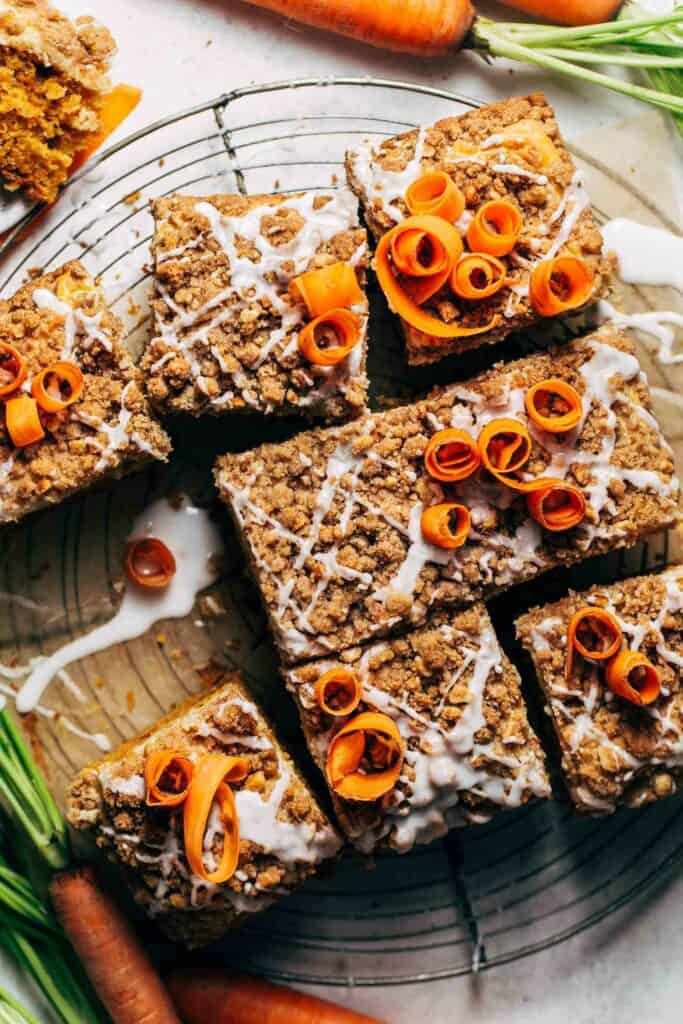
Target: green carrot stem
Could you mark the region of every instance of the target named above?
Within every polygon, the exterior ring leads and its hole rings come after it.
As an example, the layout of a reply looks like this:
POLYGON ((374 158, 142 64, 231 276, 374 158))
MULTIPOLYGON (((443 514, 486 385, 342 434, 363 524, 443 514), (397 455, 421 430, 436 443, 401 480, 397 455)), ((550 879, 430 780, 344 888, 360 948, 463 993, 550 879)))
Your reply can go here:
POLYGON ((497 32, 486 27, 483 29, 475 23, 473 34, 474 48, 494 57, 501 57, 533 64, 570 77, 603 87, 678 114, 683 114, 683 98, 670 94, 664 94, 655 90, 618 79, 545 54, 544 52, 518 45, 499 36, 497 32))
POLYGON ((683 68, 683 51, 679 46, 677 56, 663 56, 654 54, 615 52, 609 49, 590 50, 586 49, 543 48, 541 52, 549 56, 575 62, 581 64, 596 64, 643 68, 683 68))
POLYGON ((490 19, 478 18, 475 28, 484 24, 495 25, 495 30, 502 35, 513 36, 523 45, 527 39, 532 46, 564 46, 575 41, 587 38, 599 45, 603 37, 622 37, 627 33, 640 30, 651 31, 669 26, 683 24, 683 9, 679 8, 668 15, 662 15, 645 18, 629 18, 620 23, 611 21, 601 24, 582 26, 572 28, 566 27, 554 28, 535 25, 529 26, 506 22, 494 22, 490 19))
POLYGON ((39 1024, 36 1018, 6 990, 0 988, 0 1024, 39 1024))

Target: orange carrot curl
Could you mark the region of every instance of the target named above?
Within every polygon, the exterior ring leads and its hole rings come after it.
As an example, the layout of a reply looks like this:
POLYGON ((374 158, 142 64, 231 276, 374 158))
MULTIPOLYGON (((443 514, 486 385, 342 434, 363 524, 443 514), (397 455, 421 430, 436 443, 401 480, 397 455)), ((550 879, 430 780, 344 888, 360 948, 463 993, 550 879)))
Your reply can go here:
POLYGON ((453 482, 465 479, 473 474, 479 467, 481 460, 478 444, 466 431, 454 428, 449 428, 436 432, 426 446, 424 457, 425 468, 432 478, 446 482, 453 482))
POLYGON ((148 806, 176 807, 181 805, 187 797, 193 777, 193 763, 177 751, 164 749, 151 752, 146 758, 144 770, 144 777, 146 789, 146 802, 148 806))
POLYGON ((608 611, 598 606, 586 606, 573 615, 568 627, 565 673, 566 679, 571 675, 574 651, 578 651, 584 658, 599 661, 605 661, 613 657, 620 649, 622 642, 622 630, 616 618, 608 611))
POLYGON ((27 373, 26 362, 16 348, 6 343, 0 343, 0 397, 6 396, 16 391, 26 379, 27 373))
POLYGON ((127 548, 125 562, 125 573, 131 581, 141 587, 148 589, 158 589, 167 587, 176 572, 176 563, 174 555, 164 542, 157 538, 148 537, 135 540, 130 542, 127 548))
POLYGON ((353 267, 347 263, 339 262, 329 266, 304 273, 293 279, 290 284, 290 292, 296 300, 304 301, 310 318, 316 318, 334 309, 349 307, 363 303, 365 299, 353 267))
POLYGON ((35 399, 26 395, 22 395, 8 399, 5 405, 5 416, 6 428, 15 447, 25 447, 37 442, 45 437, 45 432, 40 420, 38 405, 35 399))
POLYGON ((181 1024, 170 999, 146 954, 127 921, 111 898, 99 887, 93 870, 89 867, 81 867, 55 875, 50 886, 52 902, 58 918, 102 1002, 115 1024, 181 1024))
POLYGON ((474 20, 474 9, 469 0, 384 0, 370 5, 364 0, 248 0, 254 4, 313 27, 334 32, 377 47, 424 56, 438 56, 460 48, 474 20))
POLYGON ((421 531, 424 538, 435 546, 446 549, 455 549, 461 547, 466 542, 471 526, 471 518, 469 510, 464 505, 456 503, 442 503, 424 509, 421 519, 421 531))
POLYGON ((342 667, 332 669, 320 676, 316 683, 315 692, 317 702, 322 711, 334 717, 348 715, 356 709, 361 699, 361 686, 356 674, 342 667))
POLYGON ((361 323, 359 317, 348 309, 338 308, 330 310, 306 324, 299 334, 298 343, 300 352, 311 364, 323 366, 334 366, 345 360, 361 340, 361 323))
POLYGON ((422 175, 410 185, 405 196, 405 202, 411 214, 418 216, 425 214, 440 217, 448 222, 453 223, 459 219, 465 208, 466 203, 464 194, 455 184, 449 175, 443 171, 434 171, 422 175))
POLYGON ((640 706, 654 703, 661 691, 661 674, 645 655, 638 651, 622 650, 609 661, 606 670, 606 682, 612 691, 629 702, 640 706))
POLYGON ((327 759, 327 779, 337 794, 346 799, 360 801, 373 801, 393 789, 400 775, 404 753, 404 745, 396 723, 386 714, 378 712, 363 712, 346 723, 335 735, 329 747, 327 759))
POLYGON ((565 381, 560 379, 546 379, 528 389, 525 395, 525 406, 530 419, 542 430, 552 433, 563 433, 573 429, 580 423, 583 409, 581 395, 565 381))
POLYGON ((509 254, 515 247, 523 226, 523 218, 517 207, 507 200, 492 200, 482 205, 471 222, 467 232, 467 241, 472 252, 483 253, 497 257, 509 254))
POLYGON ((525 489, 514 476, 527 462, 531 454, 531 438, 525 425, 514 419, 503 418, 490 421, 481 431, 478 439, 482 464, 491 474, 507 486, 521 490, 525 489))
POLYGON ((559 480, 539 479, 537 488, 527 495, 527 506, 530 514, 544 529, 554 532, 563 532, 575 527, 584 519, 586 511, 586 500, 581 490, 575 486, 559 480))
POLYGON ((230 784, 244 779, 248 771, 248 761, 244 758, 215 753, 203 755, 195 767, 193 780, 184 803, 184 841, 187 860, 194 875, 212 884, 221 884, 230 879, 238 866, 240 848, 239 825, 234 796, 230 784), (223 829, 223 846, 218 867, 210 872, 204 865, 204 841, 208 819, 215 799, 218 803, 223 829))
POLYGON ((228 975, 218 968, 202 967, 174 973, 168 980, 169 991, 184 1024, 383 1024, 378 1020, 303 993, 253 977, 228 975))
POLYGON ((495 294, 507 284, 507 268, 497 257, 483 253, 469 253, 462 256, 452 271, 450 285, 454 293, 465 300, 482 300, 495 294))
POLYGON ((33 396, 42 410, 47 413, 56 413, 75 403, 80 398, 83 391, 84 381, 82 372, 76 364, 68 362, 58 362, 50 365, 35 376, 32 382, 32 392, 33 396))
POLYGON ((595 280, 592 268, 582 258, 571 256, 559 256, 553 259, 541 261, 532 272, 530 282, 530 298, 532 306, 541 316, 550 317, 579 308, 589 301, 593 292, 595 280))

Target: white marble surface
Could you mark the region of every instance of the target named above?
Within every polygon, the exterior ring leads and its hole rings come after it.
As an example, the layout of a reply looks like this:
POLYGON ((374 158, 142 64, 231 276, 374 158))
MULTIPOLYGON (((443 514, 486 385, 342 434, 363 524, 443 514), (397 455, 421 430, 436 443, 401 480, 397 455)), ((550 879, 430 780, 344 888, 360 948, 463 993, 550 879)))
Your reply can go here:
MULTIPOLYGON (((566 136, 571 139, 636 113, 642 108, 627 99, 564 82, 518 66, 489 66, 473 55, 432 62, 376 52, 348 42, 301 30, 234 0, 62 0, 60 6, 70 13, 93 13, 110 26, 120 43, 114 78, 140 84, 145 97, 122 131, 130 131, 160 117, 240 85, 310 75, 338 74, 383 76, 442 86, 488 100, 543 87, 557 108, 566 136)), ((679 1021, 683 982, 679 968, 683 950, 678 908, 683 898, 683 880, 679 880, 642 906, 634 906, 587 933, 540 955, 473 977, 392 990, 333 990, 330 997, 398 1024, 410 1024, 428 1017, 435 1024, 499 1024, 598 1024, 622 1024, 626 1013, 629 1020, 667 1024, 679 1021)), ((16 989, 13 973, 0 971, 0 981, 16 989)), ((480 4, 485 13, 503 13, 495 4, 480 4)), ((666 6, 670 0, 649 0, 650 6, 666 6)))

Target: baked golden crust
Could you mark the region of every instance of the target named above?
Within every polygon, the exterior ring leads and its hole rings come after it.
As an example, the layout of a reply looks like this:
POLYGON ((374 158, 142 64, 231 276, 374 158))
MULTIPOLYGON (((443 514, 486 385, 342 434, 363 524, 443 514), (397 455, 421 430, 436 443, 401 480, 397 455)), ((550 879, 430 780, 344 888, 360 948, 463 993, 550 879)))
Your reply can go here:
POLYGON ((523 231, 513 254, 504 258, 512 288, 506 287, 492 297, 472 304, 444 290, 429 308, 445 322, 468 328, 484 326, 495 316, 500 322, 488 332, 460 339, 431 339, 403 322, 410 364, 430 363, 449 355, 501 340, 513 331, 528 327, 540 320, 529 300, 529 276, 533 264, 559 252, 582 256, 596 274, 592 301, 606 294, 613 260, 602 255, 602 237, 594 219, 580 174, 560 135, 553 110, 541 93, 498 102, 383 141, 379 146, 364 145, 346 154, 348 184, 360 198, 368 225, 376 240, 409 213, 403 197, 408 186, 423 172, 443 169, 463 192, 468 206, 456 226, 464 233, 473 215, 485 202, 494 199, 510 199, 524 217, 523 231), (543 153, 513 132, 530 125, 541 132, 548 152, 544 161, 543 153))
POLYGON ((36 509, 61 502, 70 495, 104 479, 132 471, 152 458, 165 460, 170 452, 170 440, 150 413, 141 389, 139 376, 124 345, 121 322, 108 310, 100 291, 81 264, 75 260, 26 284, 10 300, 0 302, 0 341, 14 346, 26 361, 28 372, 26 388, 35 374, 55 361, 65 360, 77 363, 84 374, 84 390, 78 402, 60 413, 44 418, 46 438, 25 448, 14 448, 7 432, 4 417, 0 418, 0 522, 14 522, 36 509))
POLYGON ((607 586, 595 586, 582 593, 573 593, 558 602, 534 609, 516 621, 517 635, 532 658, 559 744, 565 781, 577 809, 587 813, 610 813, 621 805, 639 807, 677 792, 683 778, 683 688, 680 681, 683 662, 683 566, 674 566, 659 575, 637 577, 607 586), (566 637, 571 616, 588 604, 607 608, 619 621, 627 647, 642 651, 658 669, 662 684, 661 694, 654 703, 645 707, 634 706, 612 692, 605 684, 603 669, 576 656, 569 679, 565 678, 566 637))
MULTIPOLYGON (((139 736, 82 770, 70 785, 66 813, 72 827, 90 834, 101 849, 121 868, 136 900, 172 938, 190 947, 204 945, 288 893, 314 873, 318 863, 335 856, 342 843, 237 675, 232 675, 218 689, 187 702, 139 736), (174 749, 194 761, 204 753, 215 752, 247 758, 249 770, 244 780, 233 785, 240 828, 240 860, 235 874, 224 885, 212 885, 193 875, 185 858, 182 833, 182 812, 150 808, 145 804, 144 765, 147 754, 157 749, 174 749)), ((204 857, 219 855, 222 842, 218 829, 204 857)))
POLYGON ((288 291, 290 280, 302 272, 340 262, 353 264, 360 286, 364 289, 367 258, 366 232, 358 224, 357 201, 346 189, 334 193, 244 197, 227 195, 203 197, 172 196, 154 202, 155 230, 153 245, 156 285, 154 335, 141 361, 150 399, 159 410, 197 415, 249 411, 281 414, 297 412, 330 421, 345 420, 365 411, 367 385, 365 362, 368 305, 365 299, 354 309, 361 321, 361 340, 347 358, 335 367, 312 366, 299 351, 298 334, 308 317, 305 308, 288 291))
POLYGON ((219 459, 216 469, 217 486, 236 523, 265 604, 276 641, 286 662, 295 662, 353 646, 370 638, 422 622, 431 606, 463 606, 555 567, 634 543, 644 534, 671 526, 678 518, 679 487, 670 450, 649 410, 649 392, 629 340, 609 326, 560 349, 499 366, 466 383, 440 389, 424 401, 372 415, 343 427, 305 432, 286 442, 219 459), (532 452, 527 468, 531 475, 565 479, 582 491, 587 503, 586 517, 578 527, 563 533, 548 532, 529 517, 525 499, 480 472, 459 484, 445 484, 431 478, 424 468, 424 451, 431 436, 450 425, 467 430, 474 438, 490 420, 507 416, 529 425, 523 399, 527 388, 550 376, 568 381, 580 392, 585 412, 580 427, 558 440, 532 429, 532 452), (425 543, 420 529, 423 508, 449 500, 464 503, 470 510, 473 525, 465 546, 449 551, 425 543))
POLYGON ((315 697, 315 683, 323 673, 340 665, 354 672, 362 688, 361 702, 354 714, 364 711, 382 711, 394 718, 405 744, 405 761, 396 787, 382 798, 366 804, 343 799, 330 789, 336 815, 348 839, 365 854, 386 845, 404 854, 417 843, 429 843, 453 826, 485 822, 502 809, 517 807, 536 797, 545 798, 551 796, 542 749, 528 722, 517 672, 500 647, 484 605, 477 605, 459 614, 439 612, 424 627, 400 637, 345 651, 338 659, 311 662, 286 672, 285 678, 298 706, 309 749, 324 775, 331 737, 349 718, 334 718, 320 709, 315 697))

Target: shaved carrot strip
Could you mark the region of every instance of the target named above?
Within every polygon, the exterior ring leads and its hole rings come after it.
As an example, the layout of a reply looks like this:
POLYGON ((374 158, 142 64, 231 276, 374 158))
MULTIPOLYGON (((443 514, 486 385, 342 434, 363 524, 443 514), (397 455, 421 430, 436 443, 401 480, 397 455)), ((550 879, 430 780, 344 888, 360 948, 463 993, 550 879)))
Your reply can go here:
POLYGON ((193 776, 193 763, 174 749, 155 750, 146 756, 144 774, 146 790, 146 805, 151 806, 175 807, 183 803, 187 797, 193 776))
POLYGON ((469 226, 467 233, 467 241, 472 252, 483 253, 496 257, 500 257, 510 253, 515 247, 523 226, 523 219, 519 210, 509 200, 491 200, 481 206, 469 226))
POLYGON ((471 529, 471 518, 470 513, 466 506, 458 503, 442 503, 424 509, 421 518, 421 531, 423 536, 429 543, 444 549, 455 549, 464 545, 471 529))
POLYGON ((41 423, 37 404, 34 398, 24 395, 10 398, 5 404, 5 412, 6 428, 15 447, 25 447, 37 442, 45 437, 45 432, 41 423))
POLYGON ((0 343, 0 398, 10 394, 19 388, 26 378, 27 374, 27 367, 25 361, 17 349, 6 343, 0 343))
POLYGON ((299 333, 298 344, 300 352, 311 364, 323 366, 334 366, 346 359, 361 339, 361 325, 359 317, 348 309, 331 309, 331 310, 308 323, 299 333))
POLYGON ((612 691, 629 702, 641 706, 653 703, 661 692, 661 679, 659 671, 643 653, 624 649, 608 661, 605 677, 607 684, 612 691))
POLYGON ((92 135, 87 145, 74 156, 70 169, 71 175, 77 171, 129 115, 137 106, 143 94, 139 88, 122 83, 117 85, 107 94, 103 97, 99 115, 100 126, 98 131, 92 135))
POLYGON ((456 230, 445 221, 435 217, 424 216, 408 218, 381 237, 376 251, 375 267, 378 280, 391 309, 407 323, 429 337, 443 339, 472 336, 488 332, 499 323, 500 317, 494 315, 489 322, 474 328, 465 328, 455 324, 448 324, 434 315, 420 308, 420 304, 433 296, 448 280, 453 266, 462 253, 462 240, 456 230), (399 251, 401 261, 408 256, 396 243, 396 239, 407 232, 413 232, 411 244, 418 240, 420 231, 431 240, 432 252, 436 250, 433 242, 442 243, 450 257, 443 269, 426 277, 408 278, 407 282, 397 277, 390 256, 399 251))
POLYGON ((81 396, 84 385, 84 380, 82 372, 76 364, 68 362, 57 362, 47 367, 34 377, 32 383, 32 393, 41 409, 48 413, 54 413, 62 410, 75 403, 81 396))
POLYGON ((434 171, 423 174, 410 185, 405 196, 406 204, 411 214, 418 216, 427 214, 441 218, 451 223, 457 221, 463 213, 466 203, 464 195, 445 171, 434 171))
POLYGON ((126 553, 125 564, 126 574, 131 581, 144 588, 157 589, 167 587, 176 572, 176 563, 174 555, 164 542, 157 538, 140 538, 129 543, 126 553))
POLYGON ((619 651, 622 641, 622 633, 620 625, 612 614, 599 606, 586 606, 573 615, 568 627, 565 672, 566 678, 570 676, 572 668, 574 651, 578 651, 584 658, 602 661, 612 657, 619 651))
POLYGON ((477 442, 464 430, 449 428, 437 432, 429 441, 425 449, 424 462, 427 471, 434 479, 450 482, 462 480, 472 475, 479 468, 481 457, 477 442))
POLYGON ((543 528, 553 532, 562 532, 573 528, 583 520, 586 510, 586 500, 581 490, 575 486, 559 480, 548 479, 535 481, 536 486, 527 497, 527 506, 531 515, 543 528))
POLYGON ((316 683, 315 690, 316 699, 319 706, 325 713, 336 717, 351 714, 357 707, 361 698, 361 686, 356 674, 342 667, 332 669, 320 676, 316 683))
POLYGON ((462 240, 456 229, 441 218, 425 215, 407 218, 393 230, 390 245, 393 270, 406 279, 401 282, 404 291, 413 302, 420 306, 435 294, 447 281, 454 263, 459 258, 463 248, 462 240))
POLYGON ((525 465, 531 455, 531 438, 525 425, 516 420, 508 418, 492 419, 480 432, 478 441, 481 460, 485 468, 493 475, 500 478, 518 471, 525 465))
POLYGON ((484 253, 470 253, 462 256, 452 271, 450 279, 450 285, 454 293, 462 298, 469 300, 481 300, 495 294, 507 284, 507 268, 498 258, 484 253))
POLYGON ((393 789, 400 775, 404 753, 404 744, 395 722, 385 714, 378 712, 365 712, 356 716, 348 722, 335 734, 329 747, 327 759, 327 775, 329 783, 338 795, 348 800, 369 801, 377 799, 393 789))
POLYGON ((194 875, 213 884, 221 884, 233 876, 239 860, 239 825, 233 793, 229 783, 241 781, 248 774, 249 765, 247 759, 213 753, 204 755, 196 764, 192 784, 184 804, 184 835, 185 851, 189 866, 194 875), (207 871, 204 862, 203 848, 207 822, 214 800, 218 802, 224 832, 223 845, 218 867, 211 872, 207 871))
POLYGON ((559 256, 553 259, 541 261, 532 272, 530 282, 530 298, 532 306, 541 316, 550 317, 581 307, 588 302, 593 292, 595 278, 593 270, 583 259, 573 256, 559 256))
POLYGON ((549 378, 542 381, 528 389, 525 395, 525 406, 530 419, 540 428, 549 433, 563 433, 573 429, 581 422, 583 408, 581 396, 572 386, 562 379, 549 378))
POLYGON ((359 285, 354 268, 348 263, 339 262, 329 266, 306 272, 290 281, 290 292, 296 299, 305 302, 310 318, 316 318, 336 308, 348 308, 365 302, 365 297, 359 285))

